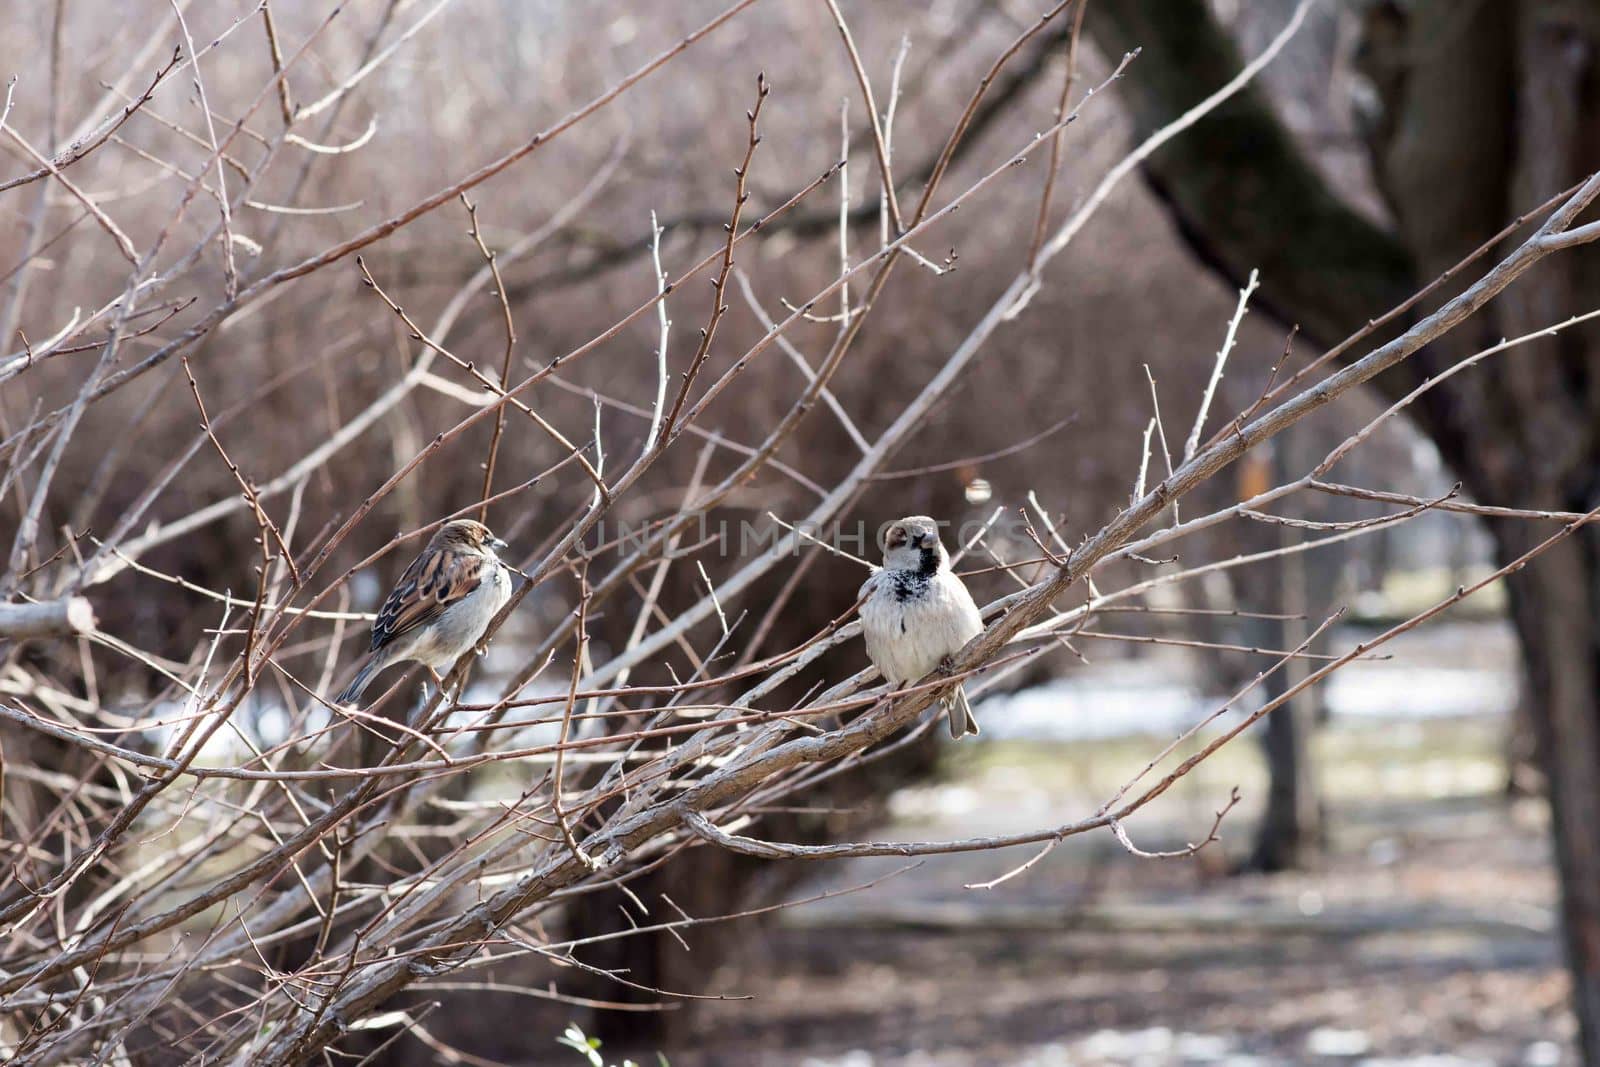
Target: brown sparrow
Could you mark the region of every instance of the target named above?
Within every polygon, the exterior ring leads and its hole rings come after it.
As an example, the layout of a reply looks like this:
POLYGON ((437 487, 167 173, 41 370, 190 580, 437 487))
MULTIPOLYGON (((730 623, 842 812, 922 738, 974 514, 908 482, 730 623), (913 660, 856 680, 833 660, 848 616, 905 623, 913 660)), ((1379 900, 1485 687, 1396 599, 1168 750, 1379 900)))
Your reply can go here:
POLYGON ((471 520, 454 520, 443 525, 407 569, 385 602, 373 626, 370 650, 354 680, 335 698, 337 703, 348 704, 358 700, 372 680, 389 665, 409 660, 420 662, 438 677, 481 640, 488 625, 510 597, 512 587, 508 569, 495 553, 508 546, 481 523, 471 520))
MULTIPOLYGON (((927 516, 911 516, 893 523, 886 534, 883 569, 876 570, 860 589, 863 635, 869 657, 891 686, 899 687, 921 679, 941 666, 984 628, 979 610, 961 579, 952 572, 935 521, 927 516)), ((941 697, 953 738, 980 732, 963 688, 959 685, 941 697)))

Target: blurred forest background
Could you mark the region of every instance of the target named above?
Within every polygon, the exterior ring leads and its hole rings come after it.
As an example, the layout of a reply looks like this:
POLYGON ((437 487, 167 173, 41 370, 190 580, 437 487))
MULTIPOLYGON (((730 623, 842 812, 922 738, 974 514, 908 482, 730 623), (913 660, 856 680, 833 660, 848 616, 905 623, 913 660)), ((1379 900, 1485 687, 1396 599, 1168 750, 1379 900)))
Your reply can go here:
MULTIPOLYGON (((579 897, 563 920, 580 933, 618 929, 633 893, 709 916, 828 895, 774 915, 596 944, 582 971, 514 961, 481 980, 561 991, 545 1000, 477 987, 418 991, 430 1038, 385 1044, 375 1063, 582 1063, 555 1039, 575 1021, 613 1058, 665 1053, 674 1066, 1277 1063, 1600 1065, 1600 545, 1587 535, 1291 702, 1129 825, 1144 850, 1202 840, 1236 784, 1244 798, 1211 846, 1183 860, 1139 860, 1107 833, 1065 843, 1019 878, 972 890, 1026 859, 1026 850, 902 862, 772 863, 701 847, 625 889, 579 897)), ((1074 542, 1128 505, 1155 398, 1180 439, 1253 269, 1260 275, 1214 408, 1224 418, 1251 406, 1279 364, 1299 368, 1600 164, 1600 4, 1581 0, 1322 0, 1257 84, 1149 159, 1047 273, 1043 286, 847 510, 851 524, 921 512, 969 523, 1038 495, 1074 542)), ((1249 648, 1293 648, 1337 606, 1350 640, 1413 614, 1522 552, 1549 531, 1437 510, 1399 526, 1194 583, 1048 653, 984 691, 981 741, 955 750, 931 740, 823 785, 762 824, 779 840, 964 838, 1093 808, 1172 737, 1271 662, 1249 648)), ((839 160, 844 107, 848 244, 869 251, 880 237, 878 177, 858 84, 826 2, 762 0, 625 97, 469 194, 516 323, 515 380, 590 341, 655 292, 651 220, 665 270, 679 272, 721 241, 757 71, 772 87, 747 188, 758 218, 839 160)), ((186 326, 180 292, 210 307, 230 285, 316 254, 396 214, 589 100, 723 9, 715 0, 355 0, 337 13, 312 0, 272 0, 281 50, 316 41, 235 144, 242 159, 277 137, 276 111, 304 107, 394 45, 360 86, 308 121, 246 193, 229 250, 180 267, 172 308, 141 319, 122 359, 136 362, 186 326)), ((419 374, 419 349, 347 259, 229 315, 188 353, 192 373, 235 463, 267 486, 319 442, 344 439, 333 458, 283 482, 305 532, 335 523, 479 401, 444 360, 419 374), (358 434, 349 419, 393 392, 358 434)), ((182 665, 218 616, 154 570, 212 590, 254 591, 258 526, 244 505, 202 522, 185 518, 239 494, 237 479, 205 449, 184 367, 172 360, 89 407, 56 472, 35 558, 89 558, 112 526, 140 567, 108 554, 86 588, 102 631, 182 665)), ((16 369, 26 350, 120 289, 128 266, 85 197, 146 248, 167 216, 173 170, 205 161, 205 111, 185 71, 67 176, 0 192, 0 427, 5 438, 74 398, 94 349, 16 369)), ((1045 171, 1033 162, 981 191, 918 247, 945 270, 903 266, 830 386, 854 427, 819 409, 714 519, 802 516, 891 421, 1004 289, 1025 250, 1045 171)), ((1600 336, 1581 325, 1435 389, 1340 466, 1337 481, 1432 500, 1462 481, 1468 500, 1581 513, 1596 505, 1600 336)), ((1141 54, 1064 137, 1055 202, 1070 211, 1139 140, 1214 90, 1286 24, 1292 0, 1088 0, 1073 100, 1137 47, 1141 54)), ((897 70, 892 157, 912 202, 975 84, 1046 6, 1041 0, 841 0, 881 110, 897 70)), ((14 0, 0 16, 0 74, 19 76, 6 126, 54 155, 108 91, 135 98, 177 39, 171 6, 146 1, 14 0)), ((1489 344, 1592 309, 1597 257, 1579 248, 1407 365, 1303 422, 1197 491, 1193 514, 1224 508, 1298 474, 1436 368, 1489 344)), ((454 200, 363 250, 364 267, 431 336, 498 377, 505 325, 491 295, 457 296, 485 263, 454 200)), ((838 272, 841 205, 831 184, 740 253, 718 342, 737 352, 838 272)), ((653 314, 607 340, 608 357, 553 374, 529 403, 577 442, 596 432, 611 456, 638 450, 656 389, 653 314)), ((781 418, 807 373, 786 355, 753 364, 697 432, 732 445, 705 458, 697 443, 668 452, 609 519, 646 524, 781 418)), ((1031 39, 997 78, 951 164, 950 189, 964 189, 1055 118, 1073 21, 1063 15, 1031 39)), ((394 536, 478 501, 489 422, 449 442, 377 504, 330 561, 341 572, 394 536)), ((850 605, 864 572, 848 559, 808 552, 727 606, 769 626, 771 650, 800 644, 850 605)), ((194 43, 229 38, 201 67, 217 128, 229 129, 273 76, 260 3, 181 3, 194 43)), ((135 706, 167 684, 159 674, 83 642, 5 646, 0 693, 20 699, 40 676, 84 671, 87 700, 135 706)), ((6 723, 3 839, 44 817, 52 803, 30 770, 82 774, 79 751, 6 723)), ((587 505, 593 486, 571 467, 488 513, 525 559, 587 505)), ((498 638, 483 673, 507 677, 572 606, 566 575, 532 593, 498 638)), ((1318 534, 1246 521, 1195 534, 1184 560, 1269 551, 1318 534)), ((499 485, 530 479, 562 453, 516 421, 500 447, 499 485)), ((1324 494, 1284 510, 1311 523, 1354 522, 1396 506, 1324 494)), ((398 552, 352 583, 338 610, 372 611, 408 557, 398 552)), ((675 358, 684 360, 711 294, 700 279, 672 301, 675 358)), ((814 365, 835 336, 837 301, 786 335, 814 365)), ((0 546, 15 541, 33 458, 0 508, 0 546)), ((660 597, 664 613, 704 590, 695 568, 674 568, 660 597)), ((969 582, 981 604, 1016 588, 973 554, 969 582)), ((596 646, 623 647, 634 619, 623 611, 591 620, 596 646)), ((666 683, 694 668, 676 651, 634 673, 635 684, 666 683)), ((821 660, 820 674, 842 678, 865 662, 855 642, 821 660)), ((983 547, 1001 559, 1036 555, 1026 538, 998 533, 983 547)), ((37 162, 8 136, 0 186, 37 162)), ((248 728, 269 743, 282 728, 260 707, 248 728)), ((1304 665, 1273 676, 1269 696, 1304 676, 1304 665)), ((225 159, 219 180, 236 187, 248 168, 225 159)), ((738 560, 705 558, 718 581, 738 560)), ((1164 564, 1121 561, 1140 577, 1164 564)))

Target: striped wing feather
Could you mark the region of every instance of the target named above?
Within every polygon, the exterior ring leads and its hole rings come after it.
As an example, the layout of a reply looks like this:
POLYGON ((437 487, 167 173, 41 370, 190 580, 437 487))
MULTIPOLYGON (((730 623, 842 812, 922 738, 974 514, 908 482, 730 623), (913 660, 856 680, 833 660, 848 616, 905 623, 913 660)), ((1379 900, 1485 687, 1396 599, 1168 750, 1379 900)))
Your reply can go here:
POLYGON ((484 579, 485 557, 446 550, 424 553, 411 563, 384 604, 373 627, 371 649, 375 652, 405 634, 436 619, 450 606, 475 591, 484 579))

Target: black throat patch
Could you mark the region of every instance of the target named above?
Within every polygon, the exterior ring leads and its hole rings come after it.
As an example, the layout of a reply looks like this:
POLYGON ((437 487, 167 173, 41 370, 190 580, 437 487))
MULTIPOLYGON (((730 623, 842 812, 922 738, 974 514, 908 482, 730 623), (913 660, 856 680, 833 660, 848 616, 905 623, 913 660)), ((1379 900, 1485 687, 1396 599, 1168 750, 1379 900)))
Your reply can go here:
POLYGON ((911 599, 919 598, 926 593, 929 583, 938 572, 939 564, 937 550, 932 548, 924 548, 921 553, 920 566, 915 570, 897 570, 888 572, 896 602, 903 603, 911 599))
POLYGON ((919 598, 925 594, 929 583, 929 578, 918 571, 898 570, 889 573, 893 594, 897 602, 903 603, 909 600, 919 598))

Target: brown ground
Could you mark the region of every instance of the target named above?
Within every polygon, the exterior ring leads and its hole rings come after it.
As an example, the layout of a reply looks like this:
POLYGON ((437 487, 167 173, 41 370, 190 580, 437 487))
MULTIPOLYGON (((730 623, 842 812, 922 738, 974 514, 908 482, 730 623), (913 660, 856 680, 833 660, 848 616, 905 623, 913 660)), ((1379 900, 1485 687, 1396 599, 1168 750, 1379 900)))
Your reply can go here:
MULTIPOLYGON (((1224 823, 1223 840, 1196 859, 1135 860, 1107 835, 1069 840, 1029 872, 991 891, 962 889, 963 883, 993 878, 1029 853, 938 857, 868 890, 799 907, 719 974, 713 989, 754 999, 710 1004, 694 1047, 665 1049, 673 1067, 953 1067, 973 1065, 1363 1064, 1367 1067, 1574 1064, 1541 804, 1505 802, 1498 790, 1499 724, 1484 720, 1334 726, 1320 743, 1334 815, 1332 853, 1321 871, 1228 877, 1221 870, 1247 848, 1260 772, 1249 744, 1232 746, 1129 828, 1143 848, 1170 848, 1203 833, 1211 811, 1237 782, 1247 799, 1224 823)), ((905 794, 888 837, 928 838, 1063 821, 1084 811, 1153 743, 1147 739, 1068 745, 992 743, 960 750, 949 783, 905 794)), ((875 858, 822 868, 801 896, 868 881, 903 865, 875 858)))

